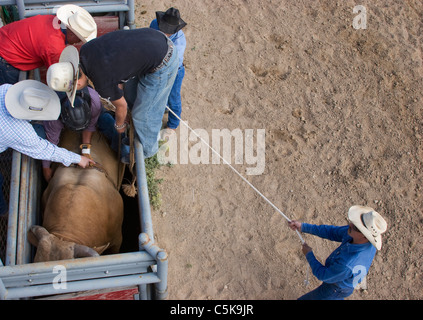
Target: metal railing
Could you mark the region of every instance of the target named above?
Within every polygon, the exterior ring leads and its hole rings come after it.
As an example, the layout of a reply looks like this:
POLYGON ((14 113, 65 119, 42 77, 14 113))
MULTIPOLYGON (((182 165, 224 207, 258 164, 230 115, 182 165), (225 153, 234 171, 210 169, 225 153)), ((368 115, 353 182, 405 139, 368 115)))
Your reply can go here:
MULTIPOLYGON (((142 143, 135 137, 136 174, 137 178, 139 213, 141 232, 138 238, 139 252, 125 253, 97 257, 37 263, 32 263, 33 249, 27 238, 27 230, 34 224, 39 224, 41 189, 40 183, 41 175, 40 162, 15 151, 12 154, 10 177, 9 212, 7 219, 7 240, 4 260, 0 258, 0 300, 27 298, 97 289, 115 288, 138 285, 139 292, 135 299, 165 299, 167 295, 167 280, 168 266, 167 253, 154 243, 154 236, 142 143), (66 286, 55 286, 54 280, 57 275, 54 271, 57 265, 63 266, 66 271, 66 286)), ((119 12, 121 29, 124 15, 126 15, 125 25, 135 29, 134 18, 134 0, 104 1, 100 0, 92 1, 76 1, 52 0, 45 2, 33 0, 0 0, 0 5, 17 5, 20 19, 39 14, 53 14, 53 8, 60 4, 69 3, 80 5, 92 13, 98 13, 119 12)), ((26 72, 21 72, 21 80, 26 77, 26 72)), ((35 72, 36 78, 39 81, 39 73, 35 72)))
POLYGON ((138 196, 141 231, 139 238, 139 252, 118 254, 96 257, 38 263, 30 263, 32 259, 32 248, 27 239, 27 232, 30 226, 36 222, 39 210, 40 189, 37 185, 41 175, 39 168, 39 162, 15 151, 13 152, 7 245, 5 266, 0 260, 0 300, 26 298, 97 289, 113 288, 138 285, 140 294, 135 299, 165 299, 167 295, 167 278, 168 266, 167 253, 155 244, 153 230, 142 144, 135 138, 136 167, 138 186, 138 196), (54 280, 57 275, 54 271, 57 265, 63 266, 66 271, 66 288, 56 286, 54 280))
POLYGON ((0 0, 0 6, 9 5, 16 5, 20 19, 37 15, 51 14, 55 14, 55 9, 59 6, 67 3, 71 3, 82 7, 92 14, 99 13, 108 13, 115 12, 119 14, 120 26, 121 29, 125 24, 131 29, 135 28, 134 0, 78 0, 74 1, 58 0, 41 1, 39 0, 0 0))

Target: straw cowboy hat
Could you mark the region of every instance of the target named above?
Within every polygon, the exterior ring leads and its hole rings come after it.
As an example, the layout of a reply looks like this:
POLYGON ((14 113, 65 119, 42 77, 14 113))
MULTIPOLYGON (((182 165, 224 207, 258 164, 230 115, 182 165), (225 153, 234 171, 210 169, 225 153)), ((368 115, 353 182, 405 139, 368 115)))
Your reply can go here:
POLYGON ((95 21, 88 11, 78 6, 70 4, 68 4, 60 7, 57 11, 56 15, 63 25, 70 29, 80 39, 85 43, 97 37, 97 26, 95 21))
POLYGON ((62 92, 66 92, 72 106, 74 102, 77 88, 77 84, 79 69, 79 54, 77 49, 73 46, 67 46, 62 52, 58 63, 53 64, 48 68, 46 77, 47 83, 49 87, 56 91, 62 92))
POLYGON ((180 17, 180 15, 179 10, 172 7, 173 8, 169 8, 166 12, 158 11, 156 13, 156 17, 160 31, 167 34, 173 34, 177 32, 187 25, 186 24, 180 17))
POLYGON ((58 95, 46 85, 37 80, 23 80, 10 87, 7 92, 5 98, 5 104, 8 111, 14 118, 28 120, 57 120, 60 114, 61 107, 58 95))
POLYGON ((360 231, 379 251, 382 245, 382 239, 381 234, 387 230, 387 223, 383 217, 377 212, 373 208, 362 206, 355 205, 350 208, 348 214, 348 218, 360 231))

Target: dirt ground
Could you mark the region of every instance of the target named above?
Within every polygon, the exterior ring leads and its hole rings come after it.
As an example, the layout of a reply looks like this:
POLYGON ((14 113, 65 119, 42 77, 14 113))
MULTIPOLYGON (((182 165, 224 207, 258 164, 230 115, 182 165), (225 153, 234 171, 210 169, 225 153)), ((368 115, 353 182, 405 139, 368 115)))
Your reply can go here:
MULTIPOLYGON (((422 31, 423 3, 419 0, 362 0, 322 0, 318 1, 258 0, 173 1, 149 0, 136 3, 136 27, 147 27, 157 11, 163 11, 172 6, 177 7, 188 24, 184 31, 188 41, 185 54, 186 74, 182 88, 183 118, 195 129, 202 129, 211 136, 213 129, 254 129, 255 139, 259 129, 265 129, 265 169, 260 175, 246 175, 249 163, 236 164, 232 155, 232 165, 288 217, 311 223, 341 225, 346 224, 348 208, 355 204, 371 206, 386 218, 389 228, 383 238, 383 248, 376 256, 367 279, 368 290, 356 290, 349 300, 388 299, 422 299, 422 181, 423 177, 422 120, 422 31), (359 3, 367 9, 367 29, 355 29, 353 9, 359 3)), ((319 281, 311 274, 309 287, 304 285, 308 269, 297 234, 287 227, 286 220, 225 164, 196 164, 190 163, 161 168, 158 174, 164 179, 161 188, 163 203, 160 209, 153 212, 155 241, 169 253, 169 299, 295 299, 319 285, 319 281)), ((321 262, 336 248, 337 244, 308 235, 303 236, 321 262)), ((182 124, 177 131, 178 138, 182 133, 182 124)), ((195 138, 190 147, 199 142, 195 138)))

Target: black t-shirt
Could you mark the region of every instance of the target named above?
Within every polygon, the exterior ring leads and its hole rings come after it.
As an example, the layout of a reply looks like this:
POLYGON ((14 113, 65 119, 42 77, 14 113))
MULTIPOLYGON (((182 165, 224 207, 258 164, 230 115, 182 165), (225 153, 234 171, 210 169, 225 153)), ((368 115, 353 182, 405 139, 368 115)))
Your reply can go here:
POLYGON ((167 39, 165 35, 158 31, 150 28, 140 28, 142 29, 124 30, 120 30, 108 33, 92 40, 83 45, 80 50, 80 61, 82 70, 93 83, 96 90, 103 98, 108 98, 113 101, 123 97, 123 92, 118 88, 118 84, 135 76, 140 76, 149 72, 161 63, 168 50, 167 39))

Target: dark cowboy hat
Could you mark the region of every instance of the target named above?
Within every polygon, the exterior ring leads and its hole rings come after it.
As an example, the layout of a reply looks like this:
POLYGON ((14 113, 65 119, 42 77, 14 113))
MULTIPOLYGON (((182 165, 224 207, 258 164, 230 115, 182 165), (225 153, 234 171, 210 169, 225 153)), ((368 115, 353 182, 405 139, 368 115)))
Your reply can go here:
POLYGON ((169 8, 166 12, 158 11, 156 12, 156 16, 159 28, 163 33, 169 34, 173 34, 177 32, 187 25, 186 24, 180 17, 180 15, 179 10, 172 7, 173 8, 169 8))

